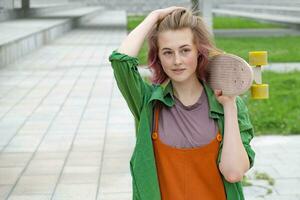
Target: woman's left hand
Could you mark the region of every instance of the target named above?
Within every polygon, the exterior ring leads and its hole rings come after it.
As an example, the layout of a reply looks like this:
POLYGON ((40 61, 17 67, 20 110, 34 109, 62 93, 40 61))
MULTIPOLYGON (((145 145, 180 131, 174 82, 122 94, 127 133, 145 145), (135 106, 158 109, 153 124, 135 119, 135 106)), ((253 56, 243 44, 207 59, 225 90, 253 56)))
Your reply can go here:
POLYGON ((236 96, 226 96, 222 95, 222 91, 220 90, 214 90, 215 95, 217 100, 218 100, 218 102, 224 106, 228 105, 226 104, 231 105, 235 105, 236 96))

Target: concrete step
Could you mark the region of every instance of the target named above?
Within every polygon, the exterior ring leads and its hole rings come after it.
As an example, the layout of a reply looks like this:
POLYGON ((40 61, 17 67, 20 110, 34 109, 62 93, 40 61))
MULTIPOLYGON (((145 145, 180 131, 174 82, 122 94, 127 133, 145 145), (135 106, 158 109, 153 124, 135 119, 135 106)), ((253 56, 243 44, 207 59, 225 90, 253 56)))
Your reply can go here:
POLYGON ((59 3, 38 4, 30 5, 30 10, 27 10, 21 9, 21 2, 16 1, 14 7, 15 5, 14 9, 1 9, 0 7, 0 22, 4 22, 10 20, 25 18, 33 16, 44 15, 48 13, 62 11, 79 8, 86 7, 83 3, 63 3, 57 4, 59 3))
POLYGON ((271 5, 267 5, 253 4, 255 5, 249 4, 224 4, 217 7, 223 9, 228 9, 238 11, 252 12, 259 13, 263 13, 280 15, 293 16, 300 16, 300 5, 299 7, 291 6, 285 6, 271 5))
POLYGON ((55 3, 57 4, 43 4, 39 5, 39 4, 32 5, 30 9, 26 14, 28 17, 35 16, 45 15, 51 13, 56 12, 69 10, 79 8, 86 7, 81 3, 67 3, 59 4, 55 3))
POLYGON ((80 27, 82 28, 89 29, 87 28, 94 29, 100 29, 98 28, 105 29, 117 29, 126 30, 127 26, 127 18, 126 11, 120 10, 107 10, 103 12, 102 12, 88 21, 88 23, 81 24, 80 27))
POLYGON ((300 27, 300 16, 288 16, 276 14, 256 13, 248 11, 238 11, 230 9, 224 9, 216 8, 214 9, 213 10, 213 14, 217 15, 234 16, 250 18, 257 20, 270 22, 283 24, 289 26, 293 28, 299 29, 300 27))
POLYGON ((71 10, 57 12, 49 14, 45 14, 39 17, 34 17, 23 19, 7 21, 7 22, 0 23, 0 68, 9 64, 13 62, 32 51, 54 40, 75 27, 79 24, 85 22, 93 17, 103 10, 103 7, 83 7, 83 8, 71 10))

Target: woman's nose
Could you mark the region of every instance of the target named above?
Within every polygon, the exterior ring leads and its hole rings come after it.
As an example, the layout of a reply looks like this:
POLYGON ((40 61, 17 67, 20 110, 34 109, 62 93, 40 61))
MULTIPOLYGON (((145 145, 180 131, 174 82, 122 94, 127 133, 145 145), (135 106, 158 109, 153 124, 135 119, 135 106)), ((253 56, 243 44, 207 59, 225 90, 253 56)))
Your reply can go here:
POLYGON ((182 62, 181 57, 179 53, 175 53, 175 57, 174 60, 175 58, 175 63, 176 65, 180 65, 182 62))

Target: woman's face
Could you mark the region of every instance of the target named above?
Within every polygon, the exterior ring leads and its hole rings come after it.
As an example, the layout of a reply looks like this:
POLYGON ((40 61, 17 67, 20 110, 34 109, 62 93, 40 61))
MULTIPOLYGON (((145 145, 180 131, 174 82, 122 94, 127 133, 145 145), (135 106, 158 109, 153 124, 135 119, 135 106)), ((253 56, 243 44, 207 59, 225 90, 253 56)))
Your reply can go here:
POLYGON ((168 76, 171 80, 176 82, 181 83, 188 81, 197 77, 196 73, 195 73, 197 66, 198 51, 196 46, 193 41, 193 35, 191 29, 187 28, 182 29, 174 31, 172 30, 159 33, 158 38, 158 43, 159 51, 158 53, 160 61, 164 71, 168 76))

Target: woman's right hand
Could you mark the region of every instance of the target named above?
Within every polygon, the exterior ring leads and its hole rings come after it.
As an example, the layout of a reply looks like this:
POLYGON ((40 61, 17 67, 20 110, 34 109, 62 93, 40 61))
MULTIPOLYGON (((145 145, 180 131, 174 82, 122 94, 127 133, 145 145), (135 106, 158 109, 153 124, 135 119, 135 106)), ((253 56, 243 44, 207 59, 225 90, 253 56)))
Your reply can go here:
POLYGON ((146 36, 154 25, 176 9, 187 9, 183 7, 172 6, 167 8, 155 10, 150 13, 134 30, 130 32, 130 33, 123 41, 118 49, 118 52, 121 53, 126 54, 130 56, 136 57, 137 56, 140 49, 143 44, 144 40, 146 36))
POLYGON ((166 8, 162 9, 158 9, 151 12, 153 14, 157 16, 157 20, 159 21, 161 20, 169 14, 170 14, 175 10, 179 9, 186 10, 186 8, 182 7, 173 6, 166 8))

